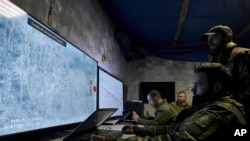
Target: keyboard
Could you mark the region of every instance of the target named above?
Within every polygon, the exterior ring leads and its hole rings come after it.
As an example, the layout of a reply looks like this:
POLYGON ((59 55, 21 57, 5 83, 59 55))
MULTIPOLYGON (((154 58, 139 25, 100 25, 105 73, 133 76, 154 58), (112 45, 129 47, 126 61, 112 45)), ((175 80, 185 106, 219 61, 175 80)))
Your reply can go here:
POLYGON ((121 120, 117 119, 112 119, 114 120, 108 120, 103 123, 103 124, 112 125, 113 125, 119 122, 121 120))

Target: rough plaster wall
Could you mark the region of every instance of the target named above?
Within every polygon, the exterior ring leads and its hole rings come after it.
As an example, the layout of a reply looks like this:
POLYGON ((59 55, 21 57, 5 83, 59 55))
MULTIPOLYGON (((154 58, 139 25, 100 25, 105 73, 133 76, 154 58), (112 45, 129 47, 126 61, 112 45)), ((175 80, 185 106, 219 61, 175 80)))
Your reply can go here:
POLYGON ((98 61, 98 65, 122 80, 124 80, 124 74, 128 71, 127 64, 124 57, 121 53, 118 45, 114 38, 112 21, 110 22, 102 8, 99 4, 97 0, 41 0, 10 0, 25 11, 52 29, 77 47, 85 52, 98 61), (104 64, 101 59, 103 54, 105 54, 107 58, 107 62, 104 64))
POLYGON ((130 63, 131 72, 134 72, 129 75, 128 80, 127 80, 130 86, 128 89, 128 95, 127 99, 132 100, 138 100, 139 87, 139 83, 142 82, 171 82, 175 81, 175 90, 176 94, 179 91, 185 90, 188 94, 188 102, 192 103, 192 97, 193 95, 191 91, 192 82, 193 70, 194 65, 198 64, 200 62, 186 62, 167 60, 155 57, 148 57, 143 60, 135 61, 130 63))
POLYGON ((188 94, 190 94, 187 101, 192 102, 192 93, 189 88, 192 84, 191 82, 193 71, 194 62, 182 62, 162 59, 154 57, 148 57, 144 59, 131 62, 126 62, 119 49, 119 47, 113 36, 113 26, 105 14, 97 1, 98 0, 43 0, 10 0, 19 6, 31 15, 52 29, 66 39, 98 61, 99 66, 100 66, 117 77, 124 81, 125 84, 128 88, 128 95, 124 100, 137 100, 139 91, 138 88, 140 82, 151 82, 172 81, 176 81, 176 92, 187 89, 188 94), (107 55, 107 64, 102 63, 101 58, 102 54, 107 55))

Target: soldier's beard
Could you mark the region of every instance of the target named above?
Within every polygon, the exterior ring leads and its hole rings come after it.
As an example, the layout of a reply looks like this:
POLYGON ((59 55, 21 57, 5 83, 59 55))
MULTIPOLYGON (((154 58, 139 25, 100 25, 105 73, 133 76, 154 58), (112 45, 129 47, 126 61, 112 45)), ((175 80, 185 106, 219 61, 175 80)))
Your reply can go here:
POLYGON ((213 91, 210 90, 208 91, 202 95, 200 96, 193 96, 192 102, 192 106, 195 106, 193 107, 198 106, 205 105, 206 103, 213 102, 219 98, 219 96, 218 98, 219 94, 213 92, 213 91))

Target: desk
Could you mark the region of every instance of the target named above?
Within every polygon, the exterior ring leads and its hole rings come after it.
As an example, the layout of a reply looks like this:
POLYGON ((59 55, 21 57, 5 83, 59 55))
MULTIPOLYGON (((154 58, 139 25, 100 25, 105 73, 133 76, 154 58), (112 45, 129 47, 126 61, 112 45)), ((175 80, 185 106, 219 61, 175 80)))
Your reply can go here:
POLYGON ((117 124, 113 125, 102 125, 97 128, 97 129, 102 130, 113 130, 122 131, 122 128, 126 125, 122 124, 117 124))
MULTIPOLYGON (((133 124, 123 123, 125 124, 119 123, 121 124, 109 125, 102 125, 97 128, 97 132, 98 130, 99 134, 103 134, 101 133, 105 134, 115 132, 121 132, 123 127, 126 125, 131 125, 133 124)), ((45 141, 63 141, 63 138, 67 136, 70 132, 68 134, 64 134, 67 132, 62 132, 61 136, 59 133, 59 137, 53 139, 47 140, 45 141)), ((120 138, 127 139, 125 138, 131 137, 136 135, 134 134, 122 134, 120 138)), ((44 141, 46 140, 41 140, 44 141)))
MULTIPOLYGON (((97 130, 99 130, 99 133, 103 133, 101 132, 104 131, 104 133, 108 133, 110 130, 111 134, 113 131, 120 131, 118 132, 122 131, 122 129, 125 125, 129 125, 127 124, 116 124, 114 125, 103 125, 99 126, 97 130)), ((127 139, 125 138, 131 137, 136 135, 134 134, 122 134, 120 138, 127 139)))

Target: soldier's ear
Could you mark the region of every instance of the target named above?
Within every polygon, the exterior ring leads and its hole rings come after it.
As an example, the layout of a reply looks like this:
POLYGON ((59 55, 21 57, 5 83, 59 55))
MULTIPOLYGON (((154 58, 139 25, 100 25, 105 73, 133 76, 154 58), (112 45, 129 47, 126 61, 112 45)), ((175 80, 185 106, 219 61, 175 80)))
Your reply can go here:
POLYGON ((224 40, 227 42, 228 42, 232 41, 232 35, 231 34, 227 34, 224 36, 224 40))
POLYGON ((214 94, 215 93, 219 92, 222 88, 222 84, 218 82, 214 84, 213 89, 214 94))

